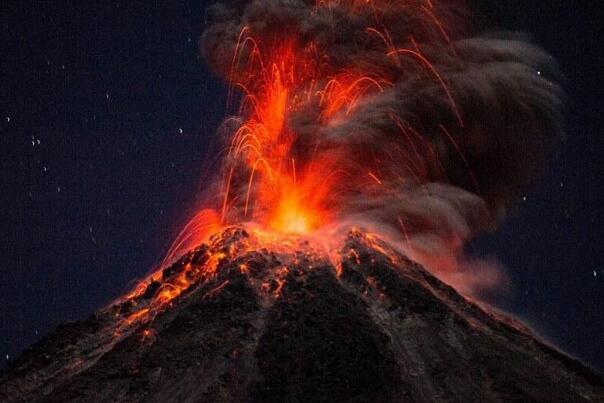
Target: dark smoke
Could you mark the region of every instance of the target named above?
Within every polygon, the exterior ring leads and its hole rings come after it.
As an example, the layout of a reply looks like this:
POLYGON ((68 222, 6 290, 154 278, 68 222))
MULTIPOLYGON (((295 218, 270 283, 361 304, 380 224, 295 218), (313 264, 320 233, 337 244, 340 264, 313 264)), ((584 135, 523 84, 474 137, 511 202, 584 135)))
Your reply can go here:
POLYGON ((411 254, 434 268, 449 268, 456 265, 465 242, 478 232, 494 228, 509 209, 542 173, 563 137, 562 113, 562 92, 558 83, 560 77, 551 56, 518 33, 476 31, 472 15, 460 1, 433 2, 431 9, 426 1, 373 1, 375 13, 351 11, 354 1, 328 1, 328 6, 316 7, 316 0, 251 0, 215 4, 209 11, 209 24, 201 40, 201 51, 210 66, 221 76, 228 80, 238 35, 246 25, 262 46, 269 47, 294 32, 301 47, 312 42, 327 56, 325 80, 343 70, 369 72, 388 79, 393 85, 364 98, 350 114, 340 113, 327 121, 321 120, 318 106, 312 103, 288 116, 287 126, 297 134, 296 149, 302 156, 335 150, 348 156, 342 164, 351 176, 363 176, 367 165, 387 162, 380 172, 385 184, 383 190, 372 193, 361 187, 336 188, 333 203, 338 203, 343 214, 339 221, 362 222, 387 231, 405 244, 411 254), (396 47, 420 51, 440 75, 450 91, 450 97, 436 78, 416 57, 386 57, 384 41, 366 31, 369 26, 388 32, 396 47), (442 23, 443 29, 434 23, 435 18, 442 23))

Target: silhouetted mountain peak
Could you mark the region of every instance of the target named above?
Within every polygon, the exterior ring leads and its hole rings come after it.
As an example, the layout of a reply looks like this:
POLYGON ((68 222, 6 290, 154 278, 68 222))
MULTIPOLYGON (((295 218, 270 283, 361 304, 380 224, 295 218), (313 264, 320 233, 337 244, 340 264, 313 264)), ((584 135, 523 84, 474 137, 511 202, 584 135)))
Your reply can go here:
POLYGON ((0 375, 0 401, 97 402, 432 402, 444 401, 467 402, 591 402, 604 401, 604 380, 582 364, 547 345, 516 321, 469 301, 421 267, 390 248, 376 236, 354 229, 331 257, 313 244, 297 238, 277 239, 238 227, 226 230, 155 275, 118 302, 83 321, 62 326, 9 365, 0 375))

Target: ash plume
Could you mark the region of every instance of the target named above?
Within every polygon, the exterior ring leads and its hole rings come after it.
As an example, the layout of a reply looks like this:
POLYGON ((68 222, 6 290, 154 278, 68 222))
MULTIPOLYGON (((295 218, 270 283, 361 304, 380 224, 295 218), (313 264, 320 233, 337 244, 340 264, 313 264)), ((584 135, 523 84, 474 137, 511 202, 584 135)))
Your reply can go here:
MULTIPOLYGON (((293 49, 297 72, 313 70, 288 86, 279 133, 288 137, 286 159, 295 160, 299 178, 316 177, 299 198, 326 212, 321 223, 339 226, 355 223, 387 233, 406 253, 437 272, 458 270, 465 242, 480 232, 495 228, 518 198, 541 175, 563 137, 561 80, 552 57, 521 34, 506 32, 481 32, 474 28, 472 12, 460 1, 253 0, 220 2, 209 9, 209 24, 200 42, 200 51, 214 71, 231 84, 234 94, 243 87, 242 106, 227 123, 225 146, 232 142, 232 133, 251 119, 263 121, 257 107, 271 82, 264 77, 290 60, 289 51, 293 49)), ((227 221, 263 220, 271 203, 252 202, 266 193, 259 173, 232 153, 225 157, 224 171, 229 180, 224 205, 228 206, 227 221)), ((263 157, 274 154, 274 144, 257 152, 263 157)))

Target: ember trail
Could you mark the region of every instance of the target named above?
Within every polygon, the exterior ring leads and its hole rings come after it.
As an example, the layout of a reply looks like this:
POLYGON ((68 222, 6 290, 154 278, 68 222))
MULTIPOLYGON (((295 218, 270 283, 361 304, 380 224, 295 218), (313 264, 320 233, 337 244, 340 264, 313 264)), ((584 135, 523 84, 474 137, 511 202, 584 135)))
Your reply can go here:
MULTIPOLYGON (((248 250, 265 247, 293 250, 297 248, 324 258, 337 268, 341 256, 332 249, 354 227, 362 227, 375 234, 376 246, 385 251, 384 243, 442 276, 463 269, 463 244, 477 233, 494 227, 523 190, 534 181, 561 137, 560 94, 550 56, 517 36, 481 34, 472 28, 472 17, 462 1, 367 0, 297 1, 253 0, 246 3, 220 3, 210 8, 210 23, 201 40, 201 51, 210 66, 229 86, 228 107, 232 116, 226 119, 219 131, 224 146, 220 174, 208 187, 206 206, 186 224, 156 271, 125 298, 135 304, 143 293, 153 293, 152 303, 138 309, 125 320, 126 326, 149 319, 198 281, 221 270, 221 261, 228 255, 232 259, 239 252, 229 249, 206 256, 203 265, 190 261, 179 274, 165 276, 169 264, 205 242, 218 243, 221 231, 236 224, 250 233, 248 250)), ((239 270, 246 272, 248 263, 242 263, 239 270)))

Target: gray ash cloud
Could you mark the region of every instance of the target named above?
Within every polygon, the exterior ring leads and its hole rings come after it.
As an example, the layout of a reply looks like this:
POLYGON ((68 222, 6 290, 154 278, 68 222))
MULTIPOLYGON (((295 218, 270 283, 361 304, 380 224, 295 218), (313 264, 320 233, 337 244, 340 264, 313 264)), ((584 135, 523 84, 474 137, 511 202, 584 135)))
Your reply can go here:
POLYGON ((346 155, 339 164, 351 177, 364 175, 368 166, 378 168, 384 187, 378 192, 370 192, 363 186, 344 186, 334 189, 343 215, 390 229, 401 239, 405 236, 419 255, 460 254, 465 241, 481 231, 494 228, 505 217, 505 213, 542 174, 563 138, 561 77, 551 56, 534 44, 524 35, 511 32, 490 32, 476 29, 471 11, 460 1, 445 2, 407 1, 373 1, 373 9, 348 1, 332 1, 320 8, 314 0, 254 0, 218 3, 208 11, 209 24, 200 42, 201 52, 214 71, 225 79, 231 78, 232 56, 242 29, 247 26, 261 47, 268 48, 294 34, 300 48, 313 44, 325 55, 324 82, 343 71, 363 72, 376 77, 383 77, 391 84, 360 99, 353 113, 340 112, 329 119, 321 119, 321 108, 313 101, 287 115, 287 127, 297 135, 294 145, 302 163, 318 153, 334 151, 346 155), (395 48, 389 49, 385 41, 368 28, 387 34, 395 48), (394 49, 407 49, 413 52, 393 52, 394 49))

